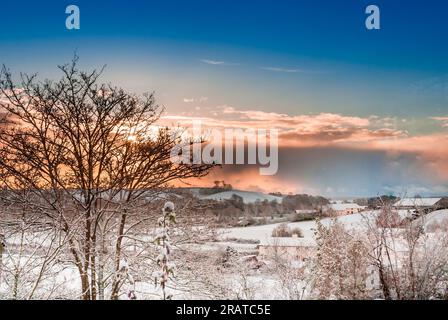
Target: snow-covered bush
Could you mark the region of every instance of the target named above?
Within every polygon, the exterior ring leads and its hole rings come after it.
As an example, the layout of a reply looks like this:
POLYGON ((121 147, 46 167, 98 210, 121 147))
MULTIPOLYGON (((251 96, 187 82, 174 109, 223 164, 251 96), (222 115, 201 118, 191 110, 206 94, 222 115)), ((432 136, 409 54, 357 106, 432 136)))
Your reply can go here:
POLYGON ((364 299, 369 297, 369 291, 366 286, 368 277, 369 257, 368 248, 363 239, 350 233, 342 223, 335 220, 328 226, 324 226, 320 221, 317 221, 317 227, 315 233, 315 237, 317 244, 317 253, 314 260, 313 267, 313 289, 315 297, 321 299, 364 299))
POLYGON ((154 239, 154 243, 159 247, 159 254, 156 259, 157 265, 159 266, 159 270, 155 271, 153 274, 155 285, 160 285, 164 300, 171 299, 172 296, 167 294, 166 289, 166 285, 169 279, 169 277, 174 275, 175 265, 170 259, 171 250, 170 233, 170 225, 176 223, 176 215, 174 209, 174 204, 171 202, 166 202, 162 211, 163 215, 158 220, 158 227, 157 233, 154 239))
POLYGON ((299 237, 303 237, 303 233, 301 229, 297 227, 292 229, 285 223, 282 223, 273 229, 272 233, 272 237, 292 237, 294 236, 299 237))

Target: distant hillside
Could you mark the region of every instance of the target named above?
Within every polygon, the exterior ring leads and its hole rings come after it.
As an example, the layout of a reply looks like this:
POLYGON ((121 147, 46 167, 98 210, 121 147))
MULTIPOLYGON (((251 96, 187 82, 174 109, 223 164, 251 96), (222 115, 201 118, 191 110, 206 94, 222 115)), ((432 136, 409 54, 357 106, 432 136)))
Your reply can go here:
POLYGON ((267 201, 269 202, 274 201, 280 204, 282 203, 282 197, 265 194, 260 192, 256 192, 236 190, 232 190, 228 191, 220 192, 205 196, 198 194, 198 198, 205 200, 218 200, 216 201, 228 200, 235 196, 241 197, 244 204, 248 204, 253 203, 267 201))
POLYGON ((313 209, 318 209, 329 204, 329 200, 323 197, 319 196, 313 196, 305 194, 299 194, 295 195, 288 195, 284 197, 282 203, 285 209, 288 210, 313 209))
POLYGON ((236 197, 241 198, 244 204, 252 204, 262 202, 275 202, 284 206, 286 210, 309 209, 316 209, 329 204, 329 200, 321 196, 313 196, 305 194, 288 195, 274 194, 268 194, 260 192, 237 190, 225 190, 214 188, 186 188, 189 192, 199 199, 204 200, 211 200, 220 201, 229 200, 236 197))
POLYGON ((362 206, 367 206, 370 208, 376 208, 384 206, 393 205, 399 198, 395 196, 389 195, 382 195, 377 197, 365 198, 355 199, 354 202, 362 206))

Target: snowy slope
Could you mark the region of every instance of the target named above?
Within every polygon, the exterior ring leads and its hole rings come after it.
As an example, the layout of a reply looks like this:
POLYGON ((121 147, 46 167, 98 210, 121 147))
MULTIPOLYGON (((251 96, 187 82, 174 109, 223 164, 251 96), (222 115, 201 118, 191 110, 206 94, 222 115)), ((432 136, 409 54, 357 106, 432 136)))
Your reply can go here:
MULTIPOLYGON (((253 240, 258 240, 262 242, 270 241, 272 231, 280 224, 270 224, 267 225, 244 227, 221 229, 220 232, 222 239, 231 238, 235 238, 253 240)), ((366 226, 367 221, 373 222, 378 212, 376 211, 371 211, 338 217, 335 219, 337 220, 345 225, 347 229, 352 229, 363 230, 366 226)), ((316 221, 302 221, 287 224, 291 228, 299 227, 302 231, 305 239, 313 239, 316 226, 316 221)), ((330 225, 332 218, 325 218, 320 221, 325 225, 330 225)))
POLYGON ((245 204, 251 203, 255 203, 257 200, 262 201, 266 200, 270 202, 273 201, 280 203, 282 202, 282 197, 270 195, 259 192, 255 192, 235 190, 230 191, 226 191, 206 196, 200 196, 201 199, 212 200, 216 200, 220 201, 230 199, 234 195, 242 197, 245 204))
POLYGON ((425 230, 429 227, 427 226, 436 225, 440 225, 444 223, 448 223, 448 209, 443 209, 445 210, 440 210, 434 211, 428 214, 417 219, 414 223, 421 224, 422 224, 425 229, 425 230))

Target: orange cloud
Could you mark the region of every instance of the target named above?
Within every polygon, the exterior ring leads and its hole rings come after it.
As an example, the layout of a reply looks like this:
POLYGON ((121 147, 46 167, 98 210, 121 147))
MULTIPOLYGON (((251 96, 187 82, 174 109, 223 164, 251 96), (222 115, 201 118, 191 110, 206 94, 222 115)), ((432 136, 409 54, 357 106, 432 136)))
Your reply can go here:
POLYGON ((231 184, 233 188, 250 191, 264 192, 267 193, 275 191, 279 191, 285 194, 290 193, 313 193, 312 191, 301 185, 298 181, 290 182, 280 179, 276 176, 261 176, 257 167, 246 165, 231 166, 233 165, 224 165, 223 167, 214 169, 210 174, 203 178, 194 178, 181 182, 179 181, 176 186, 184 187, 187 185, 203 187, 208 187, 213 186, 213 181, 218 180, 223 180, 226 182, 231 184))
POLYGON ((363 143, 371 141, 403 137, 408 134, 404 131, 392 129, 389 118, 380 119, 374 116, 366 118, 329 113, 323 113, 312 115, 300 115, 292 116, 285 114, 255 110, 238 110, 229 106, 222 106, 213 112, 213 116, 175 115, 166 115, 161 119, 166 123, 171 121, 185 127, 191 127, 193 121, 201 121, 202 128, 209 128, 222 129, 226 128, 241 129, 277 129, 279 133, 280 145, 301 147, 320 146, 353 143, 363 143))
MULTIPOLYGON (((329 113, 322 113, 311 115, 298 115, 292 116, 285 114, 255 110, 239 110, 229 106, 221 106, 208 114, 204 112, 199 118, 193 114, 171 115, 164 117, 161 121, 170 121, 186 127, 190 126, 193 120, 201 120, 204 128, 215 128, 266 129, 275 128, 279 130, 279 148, 337 148, 341 150, 378 151, 389 155, 391 160, 400 159, 400 155, 408 155, 418 163, 414 170, 428 172, 428 175, 442 181, 448 179, 448 151, 445 147, 448 142, 448 134, 443 132, 442 126, 439 132, 429 134, 411 135, 408 131, 397 128, 396 123, 404 127, 407 123, 403 120, 387 117, 382 118, 377 116, 361 117, 329 113)), ((281 181, 277 181, 273 178, 269 181, 264 181, 262 177, 246 168, 248 173, 239 170, 237 175, 232 175, 232 182, 240 177, 245 177, 238 187, 245 188, 252 186, 269 186, 269 191, 278 188, 298 191, 302 190, 297 185, 283 186, 281 181)), ((448 127, 448 117, 434 117, 428 119, 441 121, 443 127, 448 127)), ((432 122, 428 122, 428 126, 433 126, 432 122)))
POLYGON ((409 154, 414 154, 418 157, 421 167, 434 173, 438 179, 443 180, 448 179, 448 163, 446 160, 448 157, 448 151, 445 147, 448 143, 448 133, 436 133, 422 136, 405 137, 396 139, 374 141, 365 146, 366 149, 375 150, 386 150, 390 155, 409 154))

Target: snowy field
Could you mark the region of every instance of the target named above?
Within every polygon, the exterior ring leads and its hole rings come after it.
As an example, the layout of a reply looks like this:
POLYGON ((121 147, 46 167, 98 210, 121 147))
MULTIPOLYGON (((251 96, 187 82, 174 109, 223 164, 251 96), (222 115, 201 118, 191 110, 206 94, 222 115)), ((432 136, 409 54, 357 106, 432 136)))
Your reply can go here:
MULTIPOLYGON (((268 243, 276 239, 294 242, 299 240, 311 245, 315 244, 314 236, 317 225, 315 220, 310 221, 292 222, 287 224, 291 229, 300 228, 304 238, 272 238, 272 232, 280 223, 256 226, 225 228, 218 229, 218 241, 214 242, 183 244, 174 248, 174 250, 193 253, 206 257, 217 256, 230 248, 238 253, 237 263, 238 269, 221 269, 211 276, 219 279, 221 289, 204 289, 203 284, 204 279, 190 276, 186 284, 185 278, 177 282, 170 282, 166 291, 175 299, 208 299, 212 298, 253 299, 284 299, 288 297, 281 279, 269 267, 272 261, 262 261, 266 265, 260 269, 245 269, 248 265, 242 260, 248 257, 258 255, 258 243, 268 243), (226 287, 226 295, 221 297, 219 291, 226 287), (215 290, 213 295, 207 290, 215 290)), ((48 297, 59 299, 73 299, 77 298, 81 289, 78 273, 72 264, 60 261, 50 266, 41 285, 35 290, 33 298, 44 299, 48 297)), ((23 252, 11 254, 9 259, 3 261, 8 268, 12 270, 27 265, 28 270, 22 270, 22 279, 20 285, 24 288, 16 293, 18 299, 28 299, 33 283, 31 275, 39 274, 41 261, 33 260, 33 245, 23 252)), ((362 231, 367 229, 367 224, 374 224, 379 211, 365 211, 365 212, 332 218, 325 218, 320 221, 324 226, 328 226, 335 220, 341 223, 349 230, 362 231)), ((128 299, 126 292, 133 291, 138 299, 161 299, 160 289, 146 279, 142 281, 135 277, 135 283, 125 283, 120 299, 128 299)), ((418 219, 414 223, 421 223, 425 228, 431 225, 448 222, 448 210, 438 210, 418 219)), ((35 232, 27 242, 31 243, 42 244, 46 247, 51 243, 46 232, 35 232)), ((11 282, 7 287, 4 281, 0 287, 0 296, 11 298, 11 282)), ((16 236, 9 239, 9 250, 16 251, 20 246, 20 238, 16 236)), ((138 235, 145 241, 150 241, 151 235, 138 235)), ((398 214, 403 218, 410 214, 404 210, 398 214)), ((211 262, 208 266, 213 268, 217 266, 215 262, 211 262)), ((180 277, 185 277, 185 273, 180 277)))
POLYGON ((440 210, 434 211, 428 214, 417 219, 414 223, 422 224, 426 231, 428 227, 435 226, 439 226, 448 225, 448 210, 444 209, 446 210, 440 210))
MULTIPOLYGON (((269 241, 273 230, 280 224, 270 224, 268 225, 228 228, 219 229, 220 239, 224 240, 228 238, 232 238, 248 240, 257 240, 261 242, 269 241)), ((363 230, 366 226, 366 222, 372 222, 378 213, 377 211, 367 211, 365 212, 333 218, 327 218, 320 220, 324 226, 328 226, 334 219, 344 224, 349 229, 363 230)), ((316 227, 316 221, 312 220, 313 221, 305 221, 288 223, 289 228, 300 228, 305 239, 313 240, 316 227)))

